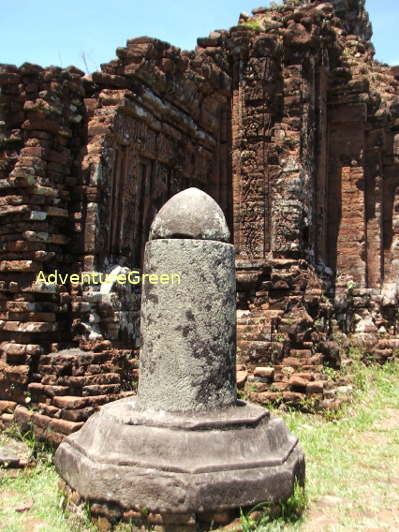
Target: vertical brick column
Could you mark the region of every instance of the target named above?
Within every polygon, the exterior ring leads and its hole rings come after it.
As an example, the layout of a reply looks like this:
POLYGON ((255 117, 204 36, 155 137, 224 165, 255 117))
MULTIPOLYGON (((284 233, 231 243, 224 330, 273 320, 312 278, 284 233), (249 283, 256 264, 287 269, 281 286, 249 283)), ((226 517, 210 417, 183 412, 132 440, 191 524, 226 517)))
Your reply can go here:
POLYGON ((367 284, 368 288, 380 289, 383 279, 383 183, 384 178, 381 148, 384 142, 384 130, 380 129, 375 129, 368 132, 366 136, 367 147, 365 159, 366 211, 367 247, 367 284))
POLYGON ((253 39, 249 44, 247 34, 242 30, 234 30, 231 37, 237 41, 237 54, 234 58, 233 123, 233 196, 235 227, 235 241, 240 259, 248 259, 264 260, 271 250, 272 187, 271 182, 271 175, 275 154, 273 150, 275 142, 273 131, 279 118, 279 109, 281 73, 275 51, 278 43, 267 36, 253 39))
POLYGON ((329 265, 336 268, 337 286, 346 289, 349 281, 354 281, 359 288, 366 288, 366 235, 365 212, 365 186, 364 165, 365 135, 364 131, 367 114, 366 104, 359 103, 351 105, 338 105, 330 104, 329 111, 329 192, 328 196, 329 218, 328 238, 329 246, 329 265))

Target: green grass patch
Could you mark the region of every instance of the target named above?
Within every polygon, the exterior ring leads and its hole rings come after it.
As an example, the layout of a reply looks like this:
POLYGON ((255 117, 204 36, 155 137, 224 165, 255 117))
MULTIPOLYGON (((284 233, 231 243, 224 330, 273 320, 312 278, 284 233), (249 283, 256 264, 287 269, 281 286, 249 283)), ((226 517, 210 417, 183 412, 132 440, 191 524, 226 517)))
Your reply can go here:
POLYGON ((262 25, 256 20, 249 20, 241 24, 240 25, 242 26, 258 32, 262 31, 262 25))
POLYGON ((291 432, 297 435, 306 456, 306 504, 299 505, 303 512, 291 513, 291 519, 280 517, 271 521, 266 510, 262 522, 252 523, 248 516, 242 516, 243 529, 257 531, 304 530, 336 531, 365 530, 375 527, 381 530, 399 530, 399 363, 395 362, 367 367, 355 360, 350 367, 347 374, 354 388, 352 401, 341 408, 331 419, 322 414, 306 414, 295 410, 281 411, 275 409, 273 413, 284 418, 291 432))
MULTIPOLYGON (((291 432, 297 435, 306 456, 306 488, 296 487, 293 496, 276 510, 265 503, 255 508, 256 513, 241 513, 241 524, 243 531, 271 532, 300 530, 304 532, 318 531, 329 532, 342 532, 375 529, 390 531, 399 529, 399 362, 388 363, 383 366, 377 365, 365 366, 354 356, 346 375, 354 388, 352 400, 331 417, 320 414, 303 413, 293 410, 281 411, 275 408, 272 413, 283 417, 291 432)), ((36 467, 19 470, 0 469, 0 531, 5 532, 26 532, 37 529, 46 532, 87 532, 95 530, 85 509, 74 515, 62 510, 62 497, 57 488, 58 476, 53 467, 51 449, 38 443, 30 433, 22 435, 14 429, 13 436, 23 440, 30 446, 37 461, 36 467), (28 509, 18 512, 25 505, 28 509)), ((120 525, 119 530, 128 530, 128 525, 120 525)))
POLYGON ((71 514, 63 512, 61 506, 61 499, 57 485, 59 478, 52 465, 44 462, 38 462, 37 466, 20 471, 12 470, 0 470, 0 520, 2 532, 19 532, 31 530, 40 530, 47 532, 73 532, 94 530, 85 515, 71 514))

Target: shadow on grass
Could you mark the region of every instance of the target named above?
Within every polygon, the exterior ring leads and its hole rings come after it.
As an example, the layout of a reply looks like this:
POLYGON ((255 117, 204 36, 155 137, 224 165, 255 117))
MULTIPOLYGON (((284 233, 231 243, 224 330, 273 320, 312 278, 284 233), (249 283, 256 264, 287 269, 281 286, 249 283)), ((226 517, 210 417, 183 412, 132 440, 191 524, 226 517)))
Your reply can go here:
POLYGON ((295 483, 294 492, 288 500, 282 503, 275 504, 265 503, 260 503, 245 513, 242 509, 240 514, 241 527, 243 532, 262 531, 276 531, 283 530, 288 523, 296 527, 303 523, 303 516, 304 512, 308 506, 308 500, 305 488, 298 483, 295 483))

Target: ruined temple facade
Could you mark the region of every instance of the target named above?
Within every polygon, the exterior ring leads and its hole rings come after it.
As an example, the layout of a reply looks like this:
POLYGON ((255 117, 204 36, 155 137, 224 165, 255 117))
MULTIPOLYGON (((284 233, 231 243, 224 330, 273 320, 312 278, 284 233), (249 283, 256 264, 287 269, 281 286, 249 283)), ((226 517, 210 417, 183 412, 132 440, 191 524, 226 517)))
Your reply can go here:
POLYGON ((262 403, 272 400, 297 402, 310 395, 323 407, 335 402, 334 386, 323 373, 323 365, 339 367, 338 334, 352 334, 377 361, 392 358, 399 347, 397 314, 399 254, 399 69, 375 62, 370 25, 363 0, 289 1, 278 7, 254 9, 252 17, 242 13, 237 26, 199 39, 195 51, 186 52, 149 37, 133 38, 116 51, 117 58, 89 76, 75 68, 0 65, 0 409, 1 423, 33 421, 35 432, 56 442, 75 429, 102 404, 132 391, 132 381, 137 378, 137 360, 140 290, 133 286, 49 285, 35 282, 38 272, 52 273, 109 272, 141 267, 144 247, 154 215, 171 195, 193 185, 209 193, 224 210, 236 246, 237 298, 238 383, 252 399, 262 403))

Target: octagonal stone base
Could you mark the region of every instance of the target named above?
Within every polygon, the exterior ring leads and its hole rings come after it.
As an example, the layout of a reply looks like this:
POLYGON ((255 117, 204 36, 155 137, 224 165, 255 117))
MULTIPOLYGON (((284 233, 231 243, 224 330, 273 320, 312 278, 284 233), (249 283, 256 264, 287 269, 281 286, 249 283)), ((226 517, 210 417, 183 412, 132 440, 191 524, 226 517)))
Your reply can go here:
POLYGON ((161 514, 213 512, 251 506, 264 501, 273 503, 285 500, 292 494, 295 478, 303 485, 305 472, 304 456, 295 437, 290 434, 280 418, 271 418, 266 409, 240 401, 232 408, 193 416, 137 409, 135 398, 130 397, 106 405, 86 422, 82 429, 66 438, 55 453, 55 466, 61 477, 86 500, 113 503, 128 510, 134 508, 161 514))

